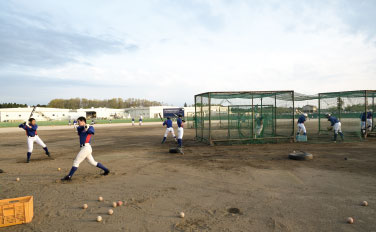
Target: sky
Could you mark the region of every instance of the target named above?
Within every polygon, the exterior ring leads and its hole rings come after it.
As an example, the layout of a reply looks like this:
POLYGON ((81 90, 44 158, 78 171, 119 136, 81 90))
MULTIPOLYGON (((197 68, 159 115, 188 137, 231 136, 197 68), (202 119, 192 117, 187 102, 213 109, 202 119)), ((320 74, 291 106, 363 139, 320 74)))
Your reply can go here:
POLYGON ((139 98, 160 101, 170 105, 182 106, 186 102, 193 105, 195 94, 210 91, 294 90, 299 93, 310 94, 325 92, 364 89, 376 89, 376 1, 328 0, 305 1, 299 0, 276 1, 272 0, 142 0, 138 1, 118 0, 70 0, 60 1, 38 0, 0 1, 0 102, 12 102, 32 104, 47 104, 51 99, 80 97, 92 99, 125 98, 139 98))

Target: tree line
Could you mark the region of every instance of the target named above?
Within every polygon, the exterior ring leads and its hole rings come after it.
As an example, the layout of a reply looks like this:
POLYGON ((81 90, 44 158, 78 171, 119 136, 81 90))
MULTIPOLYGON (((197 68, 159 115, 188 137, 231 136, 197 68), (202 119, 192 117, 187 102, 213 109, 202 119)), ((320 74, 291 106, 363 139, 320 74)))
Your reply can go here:
POLYGON ((23 107, 27 107, 27 104, 10 103, 9 103, 0 103, 0 108, 14 108, 23 107))
POLYGON ((78 98, 73 98, 69 99, 54 99, 49 102, 47 106, 53 108, 77 109, 82 108, 88 108, 95 107, 93 108, 102 107, 113 108, 118 109, 125 108, 138 107, 161 106, 163 103, 156 101, 152 101, 144 99, 129 98, 127 99, 117 98, 101 100, 94 99, 78 98))

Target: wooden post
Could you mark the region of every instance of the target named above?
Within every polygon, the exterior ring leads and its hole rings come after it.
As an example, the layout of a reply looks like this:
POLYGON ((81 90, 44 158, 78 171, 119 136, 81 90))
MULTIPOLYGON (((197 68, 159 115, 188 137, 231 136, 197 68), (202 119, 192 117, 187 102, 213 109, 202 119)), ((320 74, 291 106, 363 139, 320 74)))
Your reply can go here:
POLYGON ((193 120, 195 128, 196 136, 196 140, 198 139, 197 126, 197 104, 196 100, 197 96, 193 97, 196 99, 194 99, 195 105, 195 111, 194 120, 193 120))
POLYGON ((321 132, 321 97, 320 99, 321 95, 319 92, 318 97, 318 133, 320 136, 321 132))
POLYGON ((294 137, 295 131, 295 103, 294 92, 292 92, 292 96, 293 108, 293 115, 292 119, 293 117, 292 124, 292 130, 293 128, 292 132, 292 135, 291 135, 294 139, 295 141, 295 135, 294 137))
POLYGON ((277 133, 277 112, 276 114, 277 108, 277 99, 276 97, 277 93, 275 93, 275 98, 274 113, 274 135, 273 133, 274 137, 277 133))
POLYGON ((230 139, 230 106, 228 106, 227 115, 228 113, 228 139, 230 139))
POLYGON ((252 138, 255 138, 254 130, 255 126, 255 117, 254 106, 254 102, 253 93, 252 96, 252 138))

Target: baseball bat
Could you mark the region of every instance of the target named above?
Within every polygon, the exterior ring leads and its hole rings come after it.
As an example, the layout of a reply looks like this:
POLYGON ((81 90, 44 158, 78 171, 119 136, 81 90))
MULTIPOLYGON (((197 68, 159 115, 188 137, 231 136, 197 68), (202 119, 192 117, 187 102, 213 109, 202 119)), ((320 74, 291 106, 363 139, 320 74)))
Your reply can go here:
POLYGON ((33 106, 33 108, 31 112, 29 117, 28 118, 24 123, 26 125, 28 121, 33 115, 36 109, 36 106, 33 106))
POLYGON ((160 113, 159 112, 159 117, 163 123, 163 119, 160 113))

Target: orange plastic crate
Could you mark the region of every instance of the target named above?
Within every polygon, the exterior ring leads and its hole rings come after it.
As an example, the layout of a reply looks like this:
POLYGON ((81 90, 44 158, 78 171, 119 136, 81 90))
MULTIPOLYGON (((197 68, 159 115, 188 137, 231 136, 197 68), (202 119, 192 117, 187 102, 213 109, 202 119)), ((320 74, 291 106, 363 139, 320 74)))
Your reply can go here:
POLYGON ((0 200, 0 227, 4 227, 14 225, 31 222, 33 217, 33 196, 27 196, 23 197, 0 200))

